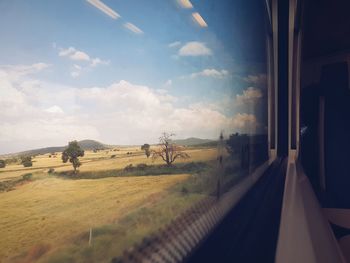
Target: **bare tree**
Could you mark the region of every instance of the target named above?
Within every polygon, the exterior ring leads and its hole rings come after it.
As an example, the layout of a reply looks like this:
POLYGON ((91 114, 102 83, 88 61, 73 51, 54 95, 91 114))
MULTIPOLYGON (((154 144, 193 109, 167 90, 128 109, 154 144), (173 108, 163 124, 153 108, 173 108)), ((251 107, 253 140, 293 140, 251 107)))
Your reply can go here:
POLYGON ((186 159, 191 157, 184 151, 184 147, 178 146, 172 142, 171 137, 173 137, 175 134, 163 132, 161 137, 159 139, 158 149, 152 151, 152 159, 154 160, 160 157, 169 166, 177 159, 179 158, 186 159))

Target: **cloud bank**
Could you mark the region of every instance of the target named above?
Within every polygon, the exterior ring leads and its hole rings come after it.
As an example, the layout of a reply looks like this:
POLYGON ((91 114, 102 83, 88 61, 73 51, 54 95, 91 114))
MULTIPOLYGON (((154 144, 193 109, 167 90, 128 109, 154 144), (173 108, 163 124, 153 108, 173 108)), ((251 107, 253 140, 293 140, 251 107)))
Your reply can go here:
POLYGON ((168 131, 176 133, 178 137, 186 137, 217 138, 223 129, 227 133, 236 132, 253 133, 260 126, 254 114, 239 113, 229 116, 220 111, 220 107, 202 102, 179 106, 177 102, 182 98, 173 96, 163 89, 154 89, 144 85, 136 85, 124 80, 118 81, 108 86, 79 88, 61 85, 56 83, 49 83, 35 78, 37 72, 45 70, 46 66, 37 63, 29 66, 10 66, 0 67, 0 119, 0 153, 13 152, 32 148, 66 144, 69 140, 94 139, 111 144, 132 144, 155 143, 161 132, 168 131))

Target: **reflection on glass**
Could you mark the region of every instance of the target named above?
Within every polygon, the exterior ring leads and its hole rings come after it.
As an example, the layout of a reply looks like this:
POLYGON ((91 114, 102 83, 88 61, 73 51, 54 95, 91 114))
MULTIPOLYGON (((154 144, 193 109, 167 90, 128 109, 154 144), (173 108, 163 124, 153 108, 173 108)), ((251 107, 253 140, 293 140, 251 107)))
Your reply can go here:
POLYGON ((267 100, 264 10, 261 1, 154 1, 102 1, 98 0, 76 1, 30 1, 6 0, 0 2, 0 119, 0 248, 0 262, 108 262, 119 259, 125 250, 144 241, 151 235, 157 235, 160 229, 174 236, 185 226, 185 215, 195 212, 197 219, 206 209, 197 204, 214 206, 239 182, 267 159, 267 100))

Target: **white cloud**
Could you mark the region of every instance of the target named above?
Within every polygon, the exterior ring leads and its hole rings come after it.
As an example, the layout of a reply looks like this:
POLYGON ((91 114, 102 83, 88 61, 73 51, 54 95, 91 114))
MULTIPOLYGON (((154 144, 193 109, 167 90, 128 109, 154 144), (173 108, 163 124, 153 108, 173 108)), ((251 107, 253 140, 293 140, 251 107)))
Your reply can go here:
POLYGON ((262 85, 266 85, 267 79, 267 78, 266 74, 258 74, 256 75, 248 75, 248 76, 243 78, 243 80, 251 84, 259 85, 264 84, 262 85))
POLYGON ((228 75, 228 71, 226 70, 207 69, 206 69, 203 69, 205 70, 199 72, 193 73, 189 76, 192 78, 195 78, 200 76, 209 77, 218 78, 222 78, 228 75))
POLYGON ((59 56, 68 56, 74 53, 76 50, 74 47, 70 47, 66 49, 61 49, 59 53, 59 56))
POLYGON ((68 49, 61 49, 59 53, 59 56, 66 57, 68 57, 73 60, 80 61, 88 61, 90 60, 90 56, 86 53, 82 51, 78 50, 73 47, 69 47, 68 49))
POLYGON ((5 153, 26 150, 33 148, 64 145, 69 141, 79 138, 98 138, 98 132, 94 127, 82 123, 78 123, 76 119, 63 117, 52 119, 52 116, 51 119, 32 119, 28 121, 26 120, 16 123, 4 122, 0 124, 0 144, 6 146, 1 151, 8 149, 5 153))
POLYGON ((115 11, 111 8, 109 7, 99 0, 87 0, 90 4, 94 6, 101 11, 109 16, 113 19, 117 19, 120 18, 120 15, 115 11))
POLYGON ((80 76, 81 74, 81 72, 79 71, 71 71, 71 73, 70 73, 73 78, 76 78, 80 76))
POLYGON ((128 23, 124 23, 124 27, 132 32, 136 34, 143 34, 143 31, 135 25, 131 23, 127 22, 128 23))
POLYGON ((165 89, 155 89, 142 85, 136 85, 124 80, 102 87, 76 88, 29 78, 30 76, 21 76, 14 80, 6 70, 0 70, 0 149, 1 153, 55 145, 64 145, 70 140, 93 139, 112 144, 129 144, 156 143, 160 133, 164 131, 171 131, 176 133, 178 137, 186 137, 195 136, 205 138, 217 138, 221 130, 228 132, 249 132, 258 125, 255 116, 250 114, 240 114, 232 116, 225 115, 215 104, 204 102, 178 105, 179 98, 172 95, 165 89))
POLYGON ((25 70, 26 74, 23 74, 23 68, 33 68, 37 70, 45 67, 39 65, 34 67, 28 66, 15 66, 10 69, 5 70, 0 65, 0 117, 1 121, 0 126, 0 153, 19 151, 39 147, 64 144, 68 141, 77 138, 94 138, 98 139, 98 132, 96 128, 90 125, 78 115, 64 113, 63 108, 56 105, 62 104, 69 111, 74 105, 75 89, 58 85, 53 85, 36 80, 30 79, 32 72, 25 70), (20 69, 19 74, 14 79, 14 69, 20 69))
POLYGON ((45 63, 34 63, 36 64, 32 64, 31 67, 36 71, 40 71, 49 67, 49 65, 45 63))
POLYGON ((11 77, 12 79, 16 79, 22 76, 37 73, 46 69, 50 67, 50 65, 42 62, 38 62, 40 63, 35 63, 31 65, 0 65, 0 70, 3 70, 3 74, 7 76, 7 77, 11 77))
POLYGON ((237 106, 250 104, 254 104, 258 101, 263 97, 261 90, 253 87, 250 87, 245 90, 244 89, 242 94, 237 94, 236 97, 235 103, 237 106))
POLYGON ((75 53, 70 56, 70 57, 72 60, 83 61, 88 61, 90 60, 90 56, 86 53, 81 51, 76 51, 75 53))
POLYGON ((79 65, 75 64, 74 63, 73 68, 77 70, 81 70, 83 68, 79 65))
POLYGON ((92 58, 91 65, 93 67, 95 67, 99 65, 109 65, 110 63, 110 61, 99 59, 101 58, 94 58, 93 60, 92 58))
POLYGON ((171 48, 177 47, 181 45, 181 42, 180 41, 176 41, 171 43, 167 46, 171 48))
POLYGON ((46 109, 45 110, 46 112, 56 114, 63 114, 64 112, 59 106, 55 105, 46 109))
POLYGON ((180 49, 178 54, 181 56, 207 56, 212 54, 212 52, 206 45, 206 44, 202 42, 192 41, 193 42, 188 42, 183 46, 180 49))
POLYGON ((98 66, 99 65, 109 65, 111 61, 107 60, 104 60, 97 57, 93 58, 85 52, 78 50, 74 47, 70 47, 65 49, 60 47, 58 55, 62 57, 67 57, 72 60, 77 62, 74 63, 85 62, 90 62, 90 64, 88 65, 82 66, 83 65, 74 64, 71 68, 70 73, 73 78, 76 78, 80 76, 84 71, 88 71, 90 69, 98 66))
POLYGON ((232 117, 231 124, 231 129, 234 130, 238 131, 242 133, 255 133, 259 127, 260 126, 257 120, 255 115, 251 114, 243 113, 239 113, 232 117))
POLYGON ((171 86, 172 84, 172 80, 170 79, 168 79, 165 83, 164 85, 167 86, 171 86))
POLYGON ((80 76, 82 72, 83 69, 82 66, 75 64, 71 67, 71 71, 70 73, 73 78, 76 78, 80 76))

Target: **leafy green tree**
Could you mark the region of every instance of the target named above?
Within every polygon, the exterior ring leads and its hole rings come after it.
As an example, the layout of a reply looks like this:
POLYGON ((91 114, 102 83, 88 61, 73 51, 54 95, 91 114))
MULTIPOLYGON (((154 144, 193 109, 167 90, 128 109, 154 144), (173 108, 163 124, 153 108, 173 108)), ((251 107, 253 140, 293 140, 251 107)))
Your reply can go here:
POLYGON ((6 166, 6 164, 4 160, 0 160, 0 168, 5 168, 6 166))
POLYGON ((145 144, 141 146, 141 150, 144 150, 145 151, 145 155, 146 155, 148 159, 151 154, 150 147, 150 145, 149 144, 145 144))
POLYGON ((79 157, 83 157, 84 155, 84 151, 79 145, 77 141, 71 141, 73 142, 69 142, 68 148, 65 149, 62 154, 62 160, 64 163, 71 162, 74 169, 74 174, 76 174, 77 170, 77 168, 81 166, 81 164, 79 160, 79 157))
POLYGON ((25 167, 31 167, 33 165, 32 161, 32 157, 30 156, 22 156, 21 159, 21 164, 25 167))

